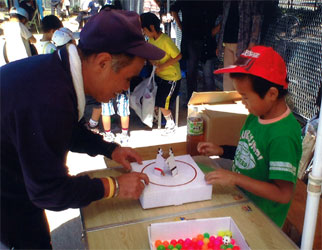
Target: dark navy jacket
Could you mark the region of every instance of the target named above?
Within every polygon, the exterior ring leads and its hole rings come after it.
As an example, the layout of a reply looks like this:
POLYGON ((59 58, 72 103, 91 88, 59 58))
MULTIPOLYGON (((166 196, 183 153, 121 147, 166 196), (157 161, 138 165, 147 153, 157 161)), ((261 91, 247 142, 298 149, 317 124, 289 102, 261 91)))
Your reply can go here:
POLYGON ((53 210, 60 210, 85 206, 91 202, 100 199, 104 196, 104 188, 100 179, 91 179, 87 176, 69 176, 66 164, 66 157, 69 150, 76 152, 87 153, 92 156, 102 154, 110 158, 116 144, 104 142, 101 136, 93 134, 78 122, 77 98, 72 82, 66 50, 62 49, 62 61, 59 57, 57 51, 53 54, 36 56, 8 64, 0 68, 1 100, 1 206, 5 205, 7 209, 14 205, 26 209, 31 208, 35 205, 41 208, 53 210))

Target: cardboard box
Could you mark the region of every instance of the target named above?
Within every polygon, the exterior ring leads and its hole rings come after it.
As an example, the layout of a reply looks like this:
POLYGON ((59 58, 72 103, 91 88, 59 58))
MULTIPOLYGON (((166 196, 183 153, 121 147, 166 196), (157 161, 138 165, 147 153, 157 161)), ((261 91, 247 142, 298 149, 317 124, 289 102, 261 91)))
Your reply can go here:
POLYGON ((173 239, 183 239, 196 237, 198 234, 202 234, 206 232, 212 235, 217 235, 219 231, 226 231, 228 230, 232 232, 232 238, 235 239, 235 244, 239 246, 242 250, 250 249, 243 236, 239 229, 231 217, 220 217, 216 218, 212 218, 200 219, 181 221, 160 223, 155 223, 151 224, 148 228, 148 232, 150 248, 151 250, 155 250, 156 248, 154 245, 155 241, 158 240, 165 241, 165 240, 169 241, 173 239))
POLYGON ((207 184, 204 178, 204 174, 203 173, 190 155, 184 155, 175 157, 176 165, 178 169, 178 175, 174 176, 167 172, 165 172, 165 176, 159 176, 154 173, 154 168, 157 167, 161 168, 160 166, 156 166, 156 160, 143 161, 143 165, 133 162, 131 165, 133 171, 146 173, 149 176, 150 184, 146 186, 140 198, 140 202, 143 209, 175 205, 180 205, 186 203, 206 200, 210 200, 212 197, 212 185, 207 184))
POLYGON ((193 111, 194 107, 198 107, 198 110, 204 120, 204 130, 205 140, 220 145, 230 145, 237 146, 240 135, 240 131, 249 113, 248 111, 241 102, 241 97, 237 91, 228 91, 224 92, 220 91, 221 92, 194 92, 191 97, 188 104, 188 116, 193 111))

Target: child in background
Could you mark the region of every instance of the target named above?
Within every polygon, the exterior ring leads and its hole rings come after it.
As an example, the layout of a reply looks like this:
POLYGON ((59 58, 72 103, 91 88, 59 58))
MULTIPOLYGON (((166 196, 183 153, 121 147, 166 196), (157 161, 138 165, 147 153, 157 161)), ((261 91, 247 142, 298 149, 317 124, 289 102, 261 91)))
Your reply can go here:
POLYGON ((302 152, 301 137, 301 128, 286 103, 285 98, 288 86, 286 66, 281 56, 270 47, 254 46, 251 51, 247 50, 239 57, 234 65, 215 71, 215 74, 229 73, 233 79, 235 88, 241 94, 243 103, 250 113, 240 133, 240 139, 237 147, 227 146, 220 146, 207 142, 198 143, 198 151, 205 155, 218 155, 224 158, 228 158, 234 154, 234 163, 231 171, 219 169, 207 174, 205 178, 208 184, 236 185, 244 190, 247 196, 271 218, 281 228, 288 212, 297 177, 298 167, 302 152))
POLYGON ((58 49, 62 48, 64 46, 69 43, 76 45, 76 42, 73 36, 73 32, 67 28, 63 27, 55 31, 52 37, 52 41, 53 43, 56 47, 58 49))
POLYGON ((5 48, 5 59, 7 63, 11 62, 28 57, 32 55, 29 43, 37 43, 35 38, 25 25, 28 21, 29 16, 26 10, 20 7, 12 7, 9 13, 10 17, 9 21, 5 23, 3 28, 4 32, 4 36, 6 41, 5 48))
POLYGON ((160 108, 162 113, 166 119, 166 123, 165 130, 162 135, 170 135, 174 133, 176 129, 175 123, 170 108, 169 110, 170 105, 174 102, 177 96, 180 89, 181 73, 179 61, 182 57, 181 53, 174 43, 170 37, 162 32, 160 26, 160 19, 154 14, 150 12, 141 14, 141 25, 143 29, 144 34, 149 38, 149 42, 155 46, 165 51, 166 53, 165 57, 158 61, 151 62, 156 66, 156 77, 155 79, 158 87, 156 97, 155 106, 160 108))
POLYGON ((118 142, 123 146, 127 146, 129 139, 128 131, 129 125, 129 117, 130 113, 129 104, 129 91, 125 91, 122 93, 117 95, 115 99, 111 99, 108 103, 102 103, 102 121, 104 129, 104 131, 103 136, 105 141, 112 142, 116 140, 118 142), (117 140, 111 130, 111 116, 115 114, 115 109, 114 111, 113 102, 116 101, 117 107, 117 114, 120 116, 121 120, 122 133, 118 135, 117 140))
POLYGON ((52 43, 51 42, 54 32, 63 26, 62 22, 60 20, 57 16, 53 15, 48 15, 43 18, 41 22, 41 28, 43 32, 43 36, 40 41, 38 50, 40 55, 41 54, 48 54, 52 53, 56 50, 56 46, 52 43))

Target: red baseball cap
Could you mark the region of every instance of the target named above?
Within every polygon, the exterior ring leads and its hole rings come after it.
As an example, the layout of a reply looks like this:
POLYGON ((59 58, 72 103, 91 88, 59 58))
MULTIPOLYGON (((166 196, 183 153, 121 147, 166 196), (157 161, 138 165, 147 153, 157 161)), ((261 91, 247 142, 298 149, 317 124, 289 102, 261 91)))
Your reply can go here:
POLYGON ((259 46, 255 46, 250 50, 245 50, 239 57, 234 64, 222 69, 215 70, 213 74, 230 73, 241 73, 254 75, 260 77, 278 85, 282 85, 284 89, 288 89, 287 74, 287 70, 286 65, 282 57, 275 51, 271 47, 259 46))
POLYGON ((80 33, 80 38, 78 46, 82 49, 86 49, 98 52, 107 52, 113 54, 127 53, 150 60, 160 60, 165 56, 165 52, 153 45, 145 41, 142 31, 139 15, 135 12, 131 11, 119 10, 103 9, 102 11, 90 18, 80 33))

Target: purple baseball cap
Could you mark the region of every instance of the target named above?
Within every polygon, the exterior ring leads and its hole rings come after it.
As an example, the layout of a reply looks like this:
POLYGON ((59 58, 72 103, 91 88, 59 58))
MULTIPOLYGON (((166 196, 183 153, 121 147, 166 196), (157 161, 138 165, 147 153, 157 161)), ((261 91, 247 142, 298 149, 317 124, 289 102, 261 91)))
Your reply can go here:
POLYGON ((161 60, 165 55, 164 51, 145 41, 145 39, 142 33, 139 15, 135 12, 131 11, 117 10, 103 9, 102 11, 90 18, 80 33, 80 37, 78 46, 82 49, 86 49, 97 52, 107 52, 113 54, 128 53, 149 60, 161 60))

